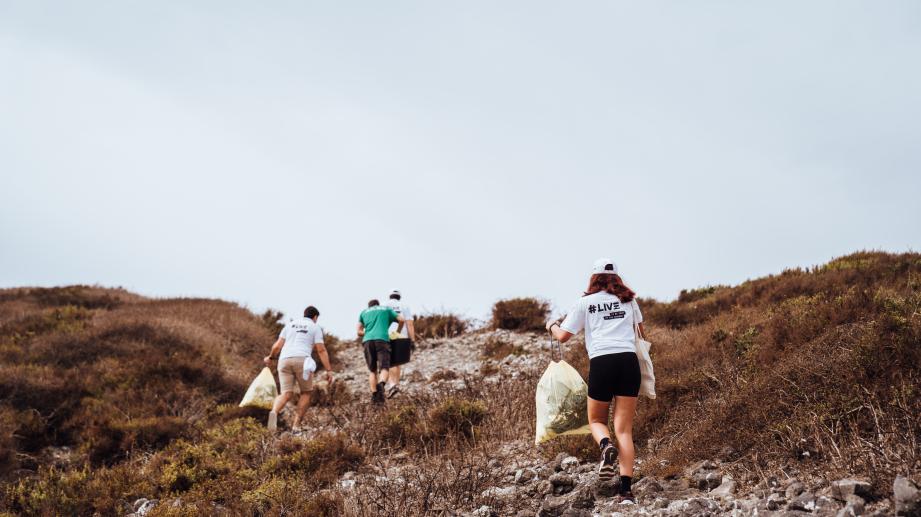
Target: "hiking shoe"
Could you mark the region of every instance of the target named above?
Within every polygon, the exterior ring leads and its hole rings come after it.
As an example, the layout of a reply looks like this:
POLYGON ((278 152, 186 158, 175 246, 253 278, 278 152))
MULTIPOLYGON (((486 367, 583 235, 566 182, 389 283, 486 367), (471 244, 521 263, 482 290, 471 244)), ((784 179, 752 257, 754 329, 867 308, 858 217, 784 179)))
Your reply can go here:
POLYGON ((618 499, 618 504, 636 505, 635 498, 632 491, 628 491, 621 493, 618 499))
POLYGON ((615 475, 615 466, 617 458, 617 448, 612 444, 608 444, 603 450, 601 454, 601 460, 598 471, 599 473, 599 480, 603 482, 607 482, 613 479, 615 475))
POLYGON ((397 395, 400 391, 400 389, 398 385, 392 385, 387 390, 386 395, 387 393, 387 398, 392 398, 397 395))
POLYGON ((270 411, 268 417, 267 428, 273 431, 277 429, 277 424, 278 414, 274 411, 270 411))

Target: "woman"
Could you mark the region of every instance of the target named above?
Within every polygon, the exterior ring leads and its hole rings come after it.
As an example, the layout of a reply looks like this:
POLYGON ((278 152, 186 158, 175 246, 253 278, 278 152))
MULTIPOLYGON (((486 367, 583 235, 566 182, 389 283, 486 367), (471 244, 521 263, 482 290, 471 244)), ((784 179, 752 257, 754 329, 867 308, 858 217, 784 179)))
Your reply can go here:
POLYGON ((634 321, 643 336, 642 316, 635 301, 635 293, 624 284, 614 263, 607 258, 595 260, 588 289, 570 310, 563 321, 548 321, 547 328, 559 342, 565 342, 581 330, 585 329, 585 343, 590 361, 588 385, 588 418, 593 437, 601 448, 601 462, 599 466, 599 478, 604 481, 614 478, 614 462, 618 457, 621 480, 620 495, 622 502, 635 502, 631 489, 635 453, 632 435, 632 429, 641 379, 639 363, 636 353, 634 321), (612 398, 614 409, 614 426, 616 445, 610 441, 608 421, 612 398))

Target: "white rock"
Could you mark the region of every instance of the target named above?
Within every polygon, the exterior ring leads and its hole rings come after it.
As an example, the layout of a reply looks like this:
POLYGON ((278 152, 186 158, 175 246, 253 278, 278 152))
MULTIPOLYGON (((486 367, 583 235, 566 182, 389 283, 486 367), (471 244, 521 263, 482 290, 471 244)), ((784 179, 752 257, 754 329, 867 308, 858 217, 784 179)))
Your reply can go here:
POLYGON ((568 456, 562 460, 561 465, 562 470, 572 473, 578 469, 580 463, 578 459, 572 456, 568 456))

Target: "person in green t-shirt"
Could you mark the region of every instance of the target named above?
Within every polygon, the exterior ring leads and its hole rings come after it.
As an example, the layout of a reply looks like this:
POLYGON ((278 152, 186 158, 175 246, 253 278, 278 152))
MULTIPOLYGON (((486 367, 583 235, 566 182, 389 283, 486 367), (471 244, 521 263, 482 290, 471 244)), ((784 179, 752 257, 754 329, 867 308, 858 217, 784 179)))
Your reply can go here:
POLYGON ((373 299, 368 303, 368 307, 360 314, 357 329, 358 335, 363 337, 364 358, 370 371, 369 380, 372 402, 381 403, 385 402, 384 391, 389 375, 390 357, 389 327, 393 322, 404 323, 404 319, 390 307, 380 306, 379 300, 373 299), (381 372, 378 380, 378 370, 381 372))

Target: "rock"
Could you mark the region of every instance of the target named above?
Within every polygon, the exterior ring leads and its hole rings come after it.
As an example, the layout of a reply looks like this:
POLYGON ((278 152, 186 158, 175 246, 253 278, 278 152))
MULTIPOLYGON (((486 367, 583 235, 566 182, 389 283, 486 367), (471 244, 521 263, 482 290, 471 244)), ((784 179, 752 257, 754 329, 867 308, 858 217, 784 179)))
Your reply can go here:
POLYGON ((340 480, 340 487, 344 490, 348 491, 349 490, 353 490, 356 485, 356 480, 352 479, 344 479, 340 480))
POLYGON ((353 471, 346 471, 341 477, 341 479, 346 480, 351 480, 355 479, 356 473, 353 471))
POLYGON ((724 479, 720 485, 712 490, 710 493, 711 496, 719 498, 726 497, 733 495, 736 489, 736 485, 735 481, 731 479, 724 479))
POLYGON ((554 488, 549 480, 544 480, 539 483, 537 488, 537 492, 542 495, 548 495, 553 492, 554 488))
POLYGON ((570 508, 590 509, 594 507, 594 494, 590 487, 583 485, 573 492, 568 496, 570 508))
POLYGON ((815 495, 810 492, 806 491, 795 497, 788 505, 788 509, 801 511, 812 512, 816 507, 815 501, 816 501, 815 495))
POLYGON ((806 488, 804 484, 798 481, 794 481, 786 488, 785 493, 786 498, 791 500, 798 496, 806 490, 806 488))
POLYGON ((777 493, 773 493, 768 496, 767 501, 767 509, 772 511, 776 511, 782 508, 786 503, 786 498, 781 494, 777 493))
POLYGON ((596 499, 607 498, 618 495, 620 491, 620 485, 619 481, 607 482, 602 482, 598 481, 595 485, 594 495, 596 499))
POLYGON ((562 470, 561 464, 564 459, 570 455, 563 453, 559 453, 555 458, 550 464, 550 466, 554 471, 558 471, 562 470))
POLYGON ((848 495, 857 495, 866 498, 871 495, 871 487, 870 483, 862 480, 850 479, 844 479, 835 481, 831 484, 832 496, 841 501, 845 501, 848 495))
POLYGON ((572 456, 568 456, 561 460, 560 466, 563 471, 571 473, 575 472, 579 466, 579 460, 572 456))
POLYGON ((132 511, 136 512, 149 501, 147 498, 139 498, 133 503, 132 507, 132 511))
POLYGON ((488 461, 487 466, 490 468, 494 469, 500 466, 501 462, 497 459, 493 458, 488 461))
POLYGON ((652 508, 657 509, 663 509, 668 507, 670 503, 669 500, 661 497, 657 497, 652 504, 652 508))
POLYGON ((483 505, 478 508, 474 511, 469 514, 472 517, 495 517, 499 514, 489 506, 483 505))
POLYGON ((663 492, 664 490, 663 486, 656 480, 650 477, 644 477, 632 485, 631 490, 638 496, 645 496, 650 494, 663 492))
POLYGON ((568 499, 562 496, 556 497, 547 497, 542 503, 537 513, 537 517, 560 517, 568 504, 568 499))
POLYGON ((480 495, 485 498, 494 498, 502 500, 509 500, 514 498, 516 494, 516 487, 512 486, 506 487, 491 487, 485 490, 480 495))
POLYGON ((516 484, 525 484, 532 480, 536 477, 536 473, 531 469, 520 469, 515 472, 514 480, 516 484))
POLYGON ((838 513, 839 516, 845 511, 844 515, 849 516, 858 516, 863 514, 865 510, 865 503, 864 499, 856 495, 851 495, 847 497, 845 508, 841 509, 838 513))
POLYGON ((571 489, 577 483, 570 475, 562 472, 558 472, 550 477, 550 483, 553 487, 555 489, 562 487, 568 487, 571 489))
POLYGON ((139 501, 135 501, 136 508, 134 513, 136 517, 144 517, 149 513, 158 505, 159 501, 155 499, 152 500, 142 499, 137 500, 139 501), (138 502, 143 501, 139 506, 138 502))
POLYGON ((695 485, 700 491, 708 491, 717 488, 722 482, 722 477, 718 471, 701 471, 694 477, 695 485))
POLYGON ((906 477, 900 475, 894 480, 893 487, 893 498, 896 515, 903 516, 921 516, 921 493, 915 483, 906 477))

